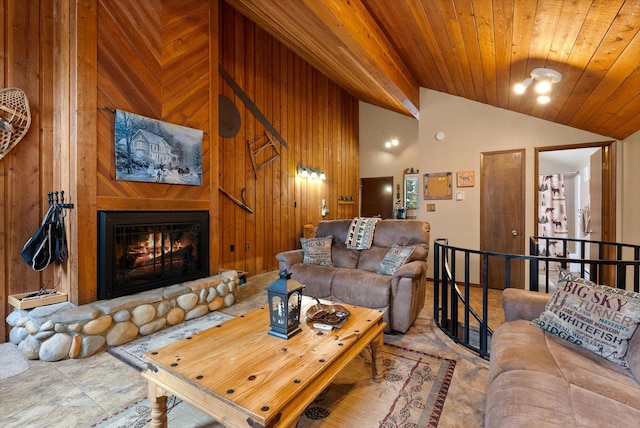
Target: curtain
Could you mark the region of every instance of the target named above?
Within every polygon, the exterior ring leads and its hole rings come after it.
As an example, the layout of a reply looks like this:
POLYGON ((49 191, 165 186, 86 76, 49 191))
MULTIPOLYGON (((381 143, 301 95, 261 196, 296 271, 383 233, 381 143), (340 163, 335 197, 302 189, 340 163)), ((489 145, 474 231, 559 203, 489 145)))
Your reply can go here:
MULTIPOLYGON (((563 174, 558 173, 554 174, 539 175, 538 236, 550 239, 540 239, 539 244, 539 251, 541 256, 563 257, 562 250, 562 242, 552 239, 555 237, 568 238, 566 207, 565 202, 565 191, 563 174)), ((549 269, 554 270, 558 269, 560 263, 551 263, 549 269)))

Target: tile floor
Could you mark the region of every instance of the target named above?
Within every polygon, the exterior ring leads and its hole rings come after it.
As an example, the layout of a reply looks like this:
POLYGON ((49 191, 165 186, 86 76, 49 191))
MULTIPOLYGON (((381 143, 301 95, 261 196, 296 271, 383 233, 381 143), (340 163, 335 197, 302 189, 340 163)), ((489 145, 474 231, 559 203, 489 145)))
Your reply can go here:
MULTIPOLYGON (((146 384, 137 371, 113 357, 106 351, 88 358, 55 362, 30 361, 30 367, 25 373, 0 381, 0 427, 89 427, 118 412, 146 395, 146 384)), ((399 345, 409 344, 416 349, 444 353, 458 361, 441 421, 440 427, 453 427, 482 426, 484 397, 488 376, 488 362, 478 357, 453 342, 434 325, 432 319, 432 297, 429 291, 426 304, 420 318, 407 334, 385 335, 385 341, 399 345)), ((236 304, 223 311, 232 315, 238 315, 262 304, 266 299, 264 288, 277 277, 277 271, 249 277, 247 284, 240 286, 240 293, 236 304)), ((501 321, 500 292, 492 292, 490 300, 493 327, 501 321)), ((479 294, 472 290, 471 301, 479 301, 479 294)))

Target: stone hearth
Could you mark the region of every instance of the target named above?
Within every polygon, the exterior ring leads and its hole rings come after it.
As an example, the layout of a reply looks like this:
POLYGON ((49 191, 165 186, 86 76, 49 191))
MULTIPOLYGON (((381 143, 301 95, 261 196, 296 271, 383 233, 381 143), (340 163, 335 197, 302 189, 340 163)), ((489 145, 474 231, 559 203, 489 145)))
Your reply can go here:
POLYGON ((79 306, 66 302, 43 306, 27 310, 16 309, 6 317, 6 321, 11 326, 10 341, 18 346, 24 356, 30 360, 58 361, 70 358, 85 358, 112 347, 121 345, 141 337, 188 320, 200 317, 217 310, 233 305, 237 295, 237 286, 240 281, 236 271, 224 271, 218 275, 108 300, 102 300, 89 304, 79 306))

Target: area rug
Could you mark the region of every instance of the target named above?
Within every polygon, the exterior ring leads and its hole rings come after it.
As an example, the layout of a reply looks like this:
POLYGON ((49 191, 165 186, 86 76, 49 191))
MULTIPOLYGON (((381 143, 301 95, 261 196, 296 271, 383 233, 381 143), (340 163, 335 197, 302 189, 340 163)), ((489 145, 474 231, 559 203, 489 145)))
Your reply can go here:
POLYGON ((0 346, 0 379, 5 379, 19 374, 29 369, 29 363, 15 344, 11 343, 2 343, 0 346))
POLYGON ((193 335, 208 328, 221 324, 223 322, 233 318, 233 316, 222 313, 223 312, 214 311, 202 317, 196 318, 149 335, 116 347, 110 348, 108 351, 111 355, 139 370, 145 369, 147 365, 142 356, 147 352, 164 346, 186 337, 193 335))
MULTIPOLYGON (((383 348, 384 374, 382 383, 371 381, 371 357, 369 351, 364 351, 341 372, 330 386, 317 397, 300 418, 297 428, 332 427, 343 426, 369 428, 373 427, 388 428, 437 427, 456 364, 454 360, 392 345, 385 344, 383 348)), ((167 404, 169 426, 222 428, 220 424, 175 397, 170 397, 167 404)), ((147 398, 142 398, 127 408, 94 426, 105 428, 126 426, 131 427, 145 426, 150 420, 151 409, 147 398)))

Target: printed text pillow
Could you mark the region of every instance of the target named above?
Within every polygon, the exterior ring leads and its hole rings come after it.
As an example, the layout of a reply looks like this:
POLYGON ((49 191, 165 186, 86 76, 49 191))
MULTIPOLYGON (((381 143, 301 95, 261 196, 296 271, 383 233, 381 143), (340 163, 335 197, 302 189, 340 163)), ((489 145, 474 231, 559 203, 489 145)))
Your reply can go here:
POLYGON ((580 346, 624 367, 628 367, 625 357, 628 347, 628 339, 632 336, 640 321, 640 294, 593 283, 588 281, 573 277, 565 271, 561 270, 557 288, 541 315, 532 322, 544 330, 580 346))
POLYGON ((306 238, 302 238, 300 239, 304 254, 303 259, 303 263, 327 266, 333 266, 331 254, 332 244, 332 236, 326 236, 328 237, 306 238))
POLYGON ((402 247, 397 245, 393 245, 387 252, 384 257, 380 264, 378 272, 383 275, 393 275, 396 270, 405 263, 415 249, 411 246, 406 247, 402 247))

